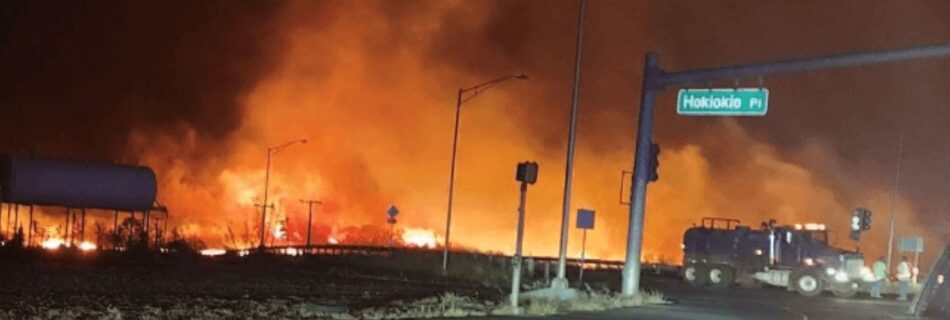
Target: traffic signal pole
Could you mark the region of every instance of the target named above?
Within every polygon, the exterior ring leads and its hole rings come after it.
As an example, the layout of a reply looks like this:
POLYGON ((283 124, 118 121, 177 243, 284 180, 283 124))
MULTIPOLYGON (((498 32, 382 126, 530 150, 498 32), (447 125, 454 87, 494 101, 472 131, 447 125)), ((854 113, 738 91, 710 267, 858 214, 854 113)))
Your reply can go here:
POLYGON ((803 71, 829 69, 882 63, 895 61, 946 56, 950 55, 950 44, 940 44, 879 51, 874 51, 782 60, 763 63, 739 65, 715 68, 689 70, 669 73, 660 69, 657 55, 652 52, 646 54, 644 68, 636 144, 636 150, 629 217, 627 252, 622 281, 622 293, 629 296, 639 293, 640 267, 644 214, 648 177, 648 171, 653 125, 655 96, 668 86, 699 84, 705 85, 713 82, 803 71))
POLYGON ((632 295, 639 292, 639 280, 644 214, 649 161, 652 145, 652 138, 655 96, 662 88, 655 87, 655 79, 660 76, 661 72, 659 68, 656 54, 651 52, 646 55, 644 70, 644 79, 642 85, 641 103, 636 148, 636 152, 632 180, 632 188, 629 212, 627 247, 627 252, 622 279, 622 294, 627 295, 632 295))

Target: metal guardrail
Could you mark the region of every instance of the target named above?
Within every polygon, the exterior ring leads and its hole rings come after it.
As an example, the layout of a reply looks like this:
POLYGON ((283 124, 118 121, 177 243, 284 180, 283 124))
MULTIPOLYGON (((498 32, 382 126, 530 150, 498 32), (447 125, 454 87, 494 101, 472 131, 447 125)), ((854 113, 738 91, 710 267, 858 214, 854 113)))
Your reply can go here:
MULTIPOLYGON (((441 248, 395 247, 359 245, 320 244, 311 246, 301 245, 272 246, 264 248, 268 252, 278 254, 307 255, 345 255, 368 256, 383 256, 398 253, 417 253, 439 255, 443 252, 441 248)), ((623 268, 625 261, 597 259, 584 259, 583 264, 585 269, 618 270, 623 268)), ((658 274, 679 272, 679 266, 658 263, 643 263, 644 268, 652 271, 658 274)), ((555 264, 559 261, 557 257, 537 256, 525 256, 523 260, 530 260, 542 264, 555 264)), ((462 251, 456 254, 467 254, 496 259, 512 259, 508 255, 462 251)), ((580 259, 574 258, 567 258, 567 264, 573 267, 577 267, 581 265, 580 259)), ((257 249, 247 249, 245 250, 227 250, 227 254, 238 255, 242 252, 249 252, 257 249)))

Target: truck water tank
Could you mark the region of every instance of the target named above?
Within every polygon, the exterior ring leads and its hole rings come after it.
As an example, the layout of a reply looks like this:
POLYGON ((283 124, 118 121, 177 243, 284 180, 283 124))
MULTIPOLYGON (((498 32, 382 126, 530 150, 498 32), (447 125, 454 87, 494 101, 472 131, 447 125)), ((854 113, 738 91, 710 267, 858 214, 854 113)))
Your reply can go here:
POLYGON ((46 159, 23 156, 9 156, 3 156, 0 165, 0 192, 3 202, 64 207, 132 211, 143 211, 151 208, 155 200, 157 189, 156 177, 153 171, 147 167, 46 159))

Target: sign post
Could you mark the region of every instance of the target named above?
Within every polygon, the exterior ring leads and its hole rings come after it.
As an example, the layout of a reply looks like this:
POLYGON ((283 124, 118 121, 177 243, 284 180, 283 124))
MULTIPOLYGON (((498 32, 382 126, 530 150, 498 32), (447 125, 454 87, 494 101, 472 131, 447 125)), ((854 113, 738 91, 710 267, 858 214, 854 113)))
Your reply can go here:
POLYGON ((579 288, 583 287, 583 276, 585 267, 586 245, 586 238, 587 230, 594 228, 595 215, 595 211, 590 209, 578 209, 577 213, 576 228, 583 229, 582 244, 582 250, 580 259, 578 285, 579 288))
POLYGON ((923 250, 924 246, 924 242, 922 237, 910 236, 899 237, 898 244, 898 250, 901 252, 910 252, 914 253, 913 276, 913 282, 916 283, 917 277, 919 270, 919 258, 920 254, 923 250))
POLYGON ((387 222, 390 226, 390 237, 389 246, 391 250, 394 245, 394 226, 397 222, 396 217, 399 213, 399 210, 393 204, 386 212, 388 217, 387 222))

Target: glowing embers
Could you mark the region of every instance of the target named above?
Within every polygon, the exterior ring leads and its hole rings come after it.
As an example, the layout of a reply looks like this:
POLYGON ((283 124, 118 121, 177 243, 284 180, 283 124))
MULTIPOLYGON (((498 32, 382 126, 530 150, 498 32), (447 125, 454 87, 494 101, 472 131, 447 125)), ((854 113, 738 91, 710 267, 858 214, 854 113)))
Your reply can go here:
POLYGON ((209 248, 211 249, 206 249, 200 250, 200 254, 204 256, 220 256, 226 254, 226 250, 225 249, 215 248, 209 248))

